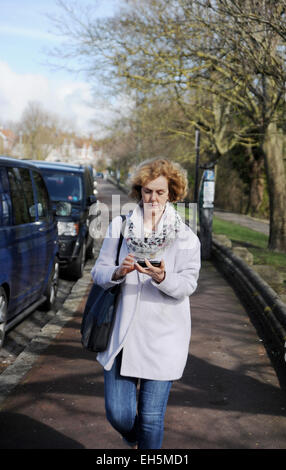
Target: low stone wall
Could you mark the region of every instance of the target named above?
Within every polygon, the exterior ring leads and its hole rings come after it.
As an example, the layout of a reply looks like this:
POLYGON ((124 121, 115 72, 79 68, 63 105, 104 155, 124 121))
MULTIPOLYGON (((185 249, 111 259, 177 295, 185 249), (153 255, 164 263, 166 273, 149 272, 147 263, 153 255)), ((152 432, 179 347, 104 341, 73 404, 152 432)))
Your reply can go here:
MULTIPOLYGON (((258 266, 248 264, 242 256, 237 256, 229 247, 224 245, 214 236, 212 246, 212 250, 213 260, 219 269, 223 272, 242 300, 248 307, 252 311, 267 337, 271 340, 272 346, 276 353, 283 361, 285 360, 286 332, 286 306, 278 295, 262 277, 262 269, 260 270, 258 266)), ((271 266, 267 269, 271 272, 271 266)), ((238 253, 243 254, 239 250, 238 253)))

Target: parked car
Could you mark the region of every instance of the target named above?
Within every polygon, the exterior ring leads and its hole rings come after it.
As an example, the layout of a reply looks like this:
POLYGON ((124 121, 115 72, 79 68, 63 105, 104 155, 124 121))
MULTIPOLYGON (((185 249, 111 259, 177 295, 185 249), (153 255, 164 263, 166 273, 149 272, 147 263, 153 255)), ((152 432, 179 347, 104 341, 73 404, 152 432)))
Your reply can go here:
POLYGON ((51 203, 46 186, 39 170, 34 166, 26 162, 8 157, 0 156, 0 310, 0 348, 3 344, 5 333, 9 329, 41 304, 48 309, 52 307, 55 300, 58 283, 59 268, 58 257, 57 226, 51 203))
POLYGON ((93 178, 88 168, 81 165, 74 165, 56 162, 34 161, 33 163, 40 169, 47 186, 57 216, 59 239, 59 259, 60 267, 66 269, 71 276, 76 279, 80 278, 83 274, 84 266, 86 259, 93 256, 93 245, 94 241, 89 232, 89 225, 93 216, 89 215, 90 206, 98 201, 94 193, 93 178))

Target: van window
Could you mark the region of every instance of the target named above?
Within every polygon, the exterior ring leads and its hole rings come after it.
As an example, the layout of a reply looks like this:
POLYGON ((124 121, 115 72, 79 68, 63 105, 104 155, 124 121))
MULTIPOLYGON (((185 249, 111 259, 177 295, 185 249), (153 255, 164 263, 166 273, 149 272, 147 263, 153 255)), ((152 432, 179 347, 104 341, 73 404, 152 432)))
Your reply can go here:
POLYGON ((9 199, 7 193, 5 193, 4 186, 4 179, 3 181, 4 173, 5 169, 0 169, 0 227, 3 226, 8 226, 10 223, 9 199))
POLYGON ((0 194, 0 227, 3 226, 8 226, 10 221, 9 207, 8 202, 8 198, 7 194, 3 193, 4 194, 0 194))
POLYGON ((56 169, 49 170, 44 170, 42 171, 44 179, 52 201, 64 201, 72 203, 80 203, 83 198, 83 183, 81 174, 73 173, 61 172, 56 169))
POLYGON ((21 184, 23 191, 23 197, 25 198, 30 218, 30 221, 34 222, 36 219, 36 212, 34 198, 32 181, 31 179, 30 172, 28 169, 20 168, 18 169, 21 179, 21 184))
POLYGON ((20 176, 17 168, 8 168, 7 170, 9 182, 11 199, 12 204, 13 216, 13 224, 17 225, 29 223, 31 222, 31 217, 30 217, 27 203, 24 190, 24 187, 21 187, 20 176))
POLYGON ((40 174, 34 171, 32 172, 36 188, 38 201, 38 216, 40 220, 47 220, 49 217, 49 196, 44 182, 40 174))

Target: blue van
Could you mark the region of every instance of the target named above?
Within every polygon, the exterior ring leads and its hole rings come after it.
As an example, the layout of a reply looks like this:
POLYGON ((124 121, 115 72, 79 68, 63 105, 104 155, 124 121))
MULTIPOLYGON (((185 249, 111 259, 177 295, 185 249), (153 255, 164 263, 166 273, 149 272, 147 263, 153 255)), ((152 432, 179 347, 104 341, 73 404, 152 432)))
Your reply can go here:
POLYGON ((44 181, 39 170, 30 163, 12 158, 0 156, 0 348, 3 344, 5 332, 36 308, 41 304, 47 309, 52 308, 55 299, 58 283, 59 268, 58 257, 58 238, 56 222, 48 192, 44 181))
POLYGON ((100 215, 99 211, 95 212, 94 216, 90 214, 90 209, 92 205, 97 203, 97 199, 94 193, 94 180, 89 168, 84 166, 60 162, 31 161, 41 172, 46 184, 57 217, 59 238, 59 262, 61 270, 65 270, 73 279, 79 279, 83 275, 85 260, 93 257, 93 252, 94 240, 90 234, 89 229, 90 224, 94 218, 100 215))

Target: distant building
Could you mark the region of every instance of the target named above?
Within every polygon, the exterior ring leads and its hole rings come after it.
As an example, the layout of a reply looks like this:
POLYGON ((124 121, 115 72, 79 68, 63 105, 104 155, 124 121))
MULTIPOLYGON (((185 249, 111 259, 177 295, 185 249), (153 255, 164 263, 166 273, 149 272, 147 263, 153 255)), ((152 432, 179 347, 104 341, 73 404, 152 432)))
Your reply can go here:
POLYGON ((90 138, 86 138, 76 137, 70 136, 72 137, 66 137, 61 144, 52 149, 46 159, 48 161, 61 161, 78 164, 91 165, 95 167, 99 159, 102 157, 101 152, 94 144, 90 138))
POLYGON ((9 154, 11 153, 16 141, 16 137, 14 133, 11 130, 7 129, 0 128, 0 153, 5 153, 9 154))
POLYGON ((77 164, 88 165, 92 165, 95 169, 99 162, 105 157, 103 154, 102 149, 95 145, 94 140, 90 137, 85 138, 77 136, 73 134, 58 134, 56 139, 52 140, 48 139, 43 135, 40 142, 37 145, 37 153, 41 157, 33 156, 31 152, 31 145, 22 133, 16 135, 10 130, 0 128, 0 154, 5 154, 20 158, 41 158, 52 162, 59 161, 77 164))

